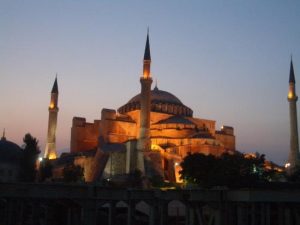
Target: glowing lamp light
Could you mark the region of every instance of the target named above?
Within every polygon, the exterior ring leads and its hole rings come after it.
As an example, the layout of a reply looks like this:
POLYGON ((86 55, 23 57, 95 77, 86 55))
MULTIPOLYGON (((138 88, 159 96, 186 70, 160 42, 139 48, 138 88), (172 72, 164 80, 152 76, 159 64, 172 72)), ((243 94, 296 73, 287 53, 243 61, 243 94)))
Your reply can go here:
POLYGON ((289 168, 290 167, 290 163, 286 163, 285 166, 285 168, 289 168))
POLYGON ((180 163, 176 162, 175 161, 174 166, 179 166, 179 164, 180 163))
POLYGON ((49 155, 49 159, 56 159, 56 154, 54 153, 50 153, 49 155))
POLYGON ((159 151, 160 149, 160 147, 159 146, 155 144, 151 144, 151 149, 154 150, 159 151))
POLYGON ((43 158, 41 157, 38 158, 39 162, 42 162, 43 158))
POLYGON ((293 98, 293 93, 290 91, 288 94, 288 98, 293 98))
POLYGON ((51 103, 49 107, 51 109, 55 108, 54 107, 54 103, 51 103))

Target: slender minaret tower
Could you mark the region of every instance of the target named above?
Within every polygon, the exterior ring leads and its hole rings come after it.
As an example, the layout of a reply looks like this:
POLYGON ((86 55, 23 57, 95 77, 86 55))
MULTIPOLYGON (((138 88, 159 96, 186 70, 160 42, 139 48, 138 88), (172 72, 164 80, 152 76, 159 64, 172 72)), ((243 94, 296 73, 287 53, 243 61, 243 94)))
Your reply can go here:
POLYGON ((138 141, 137 146, 137 168, 145 175, 144 153, 151 150, 150 129, 150 116, 151 98, 150 100, 151 94, 151 88, 152 80, 150 71, 151 61, 150 49, 149 38, 149 30, 147 33, 147 37, 144 56, 143 65, 143 75, 140 79, 141 85, 141 100, 140 121, 140 125, 138 141))
POLYGON ((294 69, 292 59, 291 60, 290 68, 289 83, 288 100, 289 104, 290 120, 290 149, 287 166, 291 171, 297 165, 299 165, 299 148, 298 137, 297 116, 297 108, 296 103, 298 99, 298 97, 296 94, 294 69))
POLYGON ((57 120, 57 115, 59 110, 58 105, 58 89, 57 78, 56 76, 51 93, 51 98, 49 108, 49 114, 48 129, 47 142, 45 150, 44 158, 53 159, 57 158, 56 145, 56 137, 55 132, 56 134, 57 120))

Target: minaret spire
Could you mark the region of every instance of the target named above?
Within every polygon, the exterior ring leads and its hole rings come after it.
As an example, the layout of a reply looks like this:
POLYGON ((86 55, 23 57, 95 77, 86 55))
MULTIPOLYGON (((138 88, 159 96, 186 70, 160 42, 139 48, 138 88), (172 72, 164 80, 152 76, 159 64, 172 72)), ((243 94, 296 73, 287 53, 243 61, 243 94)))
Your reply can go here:
POLYGON ((144 56, 144 62, 145 60, 149 60, 151 61, 150 47, 149 38, 149 29, 148 27, 146 42, 144 56))
POLYGON ((289 81, 288 102, 289 102, 290 122, 290 149, 289 154, 288 163, 286 164, 290 172, 292 172, 294 168, 298 165, 299 165, 299 149, 298 132, 297 111, 297 107, 296 103, 298 99, 298 95, 297 97, 296 92, 295 82, 296 84, 294 71, 292 57, 291 59, 290 68, 289 81))
POLYGON ((145 49, 143 63, 143 75, 140 79, 141 87, 141 103, 140 118, 139 133, 137 147, 137 164, 136 168, 140 170, 145 175, 145 166, 144 162, 145 158, 145 154, 151 150, 150 129, 150 119, 151 97, 151 88, 152 80, 150 71, 151 61, 150 47, 149 38, 149 29, 147 32, 147 36, 145 49))
POLYGON ((147 36, 145 48, 143 64, 143 77, 146 78, 150 78, 151 76, 150 70, 151 62, 150 44, 149 41, 149 29, 148 27, 147 36))
POLYGON ((52 89, 51 94, 51 98, 49 108, 48 107, 49 113, 48 127, 47 142, 44 157, 49 159, 53 159, 57 158, 56 145, 56 134, 57 120, 58 110, 59 112, 58 103, 58 94, 59 94, 58 90, 57 73, 56 76, 52 89))
POLYGON ((57 73, 56 76, 52 89, 51 93, 57 93, 58 95, 58 90, 57 77, 57 73))
POLYGON ((289 83, 295 83, 293 84, 297 83, 295 81, 294 69, 293 66, 292 55, 291 57, 290 68, 289 83))

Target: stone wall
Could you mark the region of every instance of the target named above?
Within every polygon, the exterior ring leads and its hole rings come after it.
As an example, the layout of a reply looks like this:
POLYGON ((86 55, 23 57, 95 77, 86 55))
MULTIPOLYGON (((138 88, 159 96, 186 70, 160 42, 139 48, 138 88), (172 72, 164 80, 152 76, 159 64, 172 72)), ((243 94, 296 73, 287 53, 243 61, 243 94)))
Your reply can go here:
POLYGON ((126 153, 125 151, 121 151, 119 152, 111 152, 109 153, 109 157, 104 170, 102 177, 104 179, 109 178, 113 176, 125 174, 126 172, 126 153))
POLYGON ((236 150, 235 138, 234 133, 234 128, 229 126, 222 126, 221 130, 220 131, 216 131, 216 135, 215 136, 217 140, 223 143, 224 147, 226 150, 230 150, 232 151, 236 150))
POLYGON ((100 121, 95 119, 94 123, 87 123, 85 118, 74 117, 73 120, 71 131, 70 151, 73 152, 83 151, 93 149, 97 147, 99 134, 100 121))

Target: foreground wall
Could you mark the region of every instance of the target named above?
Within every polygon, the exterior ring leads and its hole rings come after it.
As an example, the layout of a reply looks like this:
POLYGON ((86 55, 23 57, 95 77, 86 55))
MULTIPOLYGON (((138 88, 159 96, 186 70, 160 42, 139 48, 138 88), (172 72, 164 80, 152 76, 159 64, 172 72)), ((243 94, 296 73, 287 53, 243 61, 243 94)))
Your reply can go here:
POLYGON ((272 189, 214 190, 176 190, 162 191, 157 189, 151 190, 117 189, 100 187, 92 185, 23 184, 17 184, 1 183, 0 188, 0 224, 58 224, 87 225, 106 224, 110 225, 125 224, 129 225, 140 224, 154 224, 158 225, 169 224, 185 224, 194 225, 198 224, 225 225, 293 225, 300 224, 300 189, 281 187, 276 190, 272 189))

